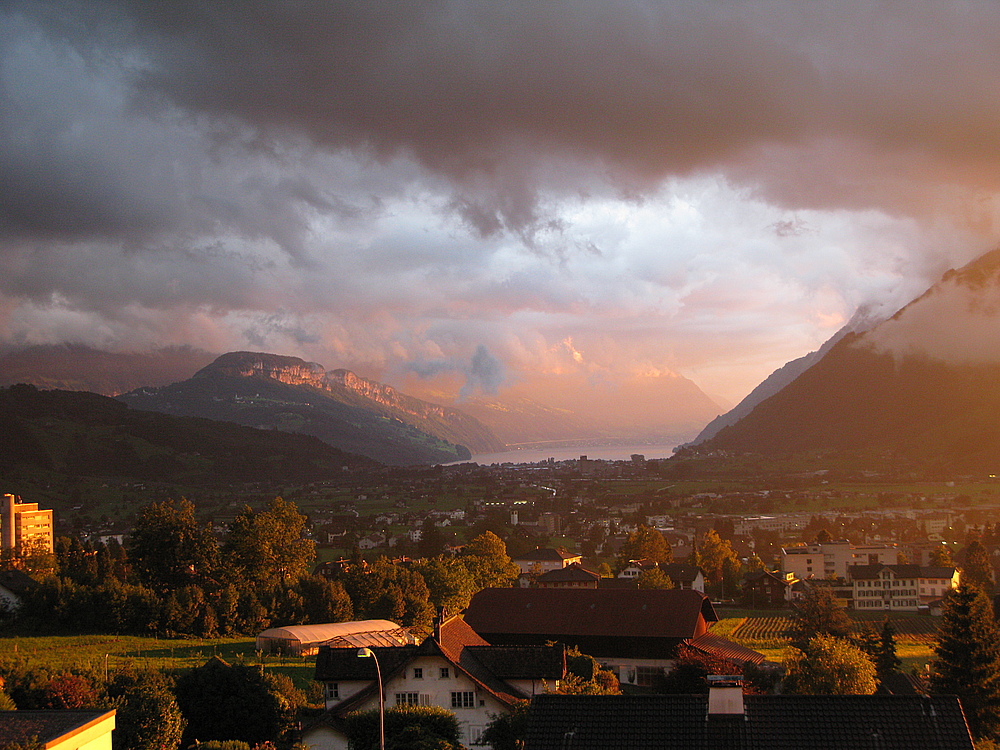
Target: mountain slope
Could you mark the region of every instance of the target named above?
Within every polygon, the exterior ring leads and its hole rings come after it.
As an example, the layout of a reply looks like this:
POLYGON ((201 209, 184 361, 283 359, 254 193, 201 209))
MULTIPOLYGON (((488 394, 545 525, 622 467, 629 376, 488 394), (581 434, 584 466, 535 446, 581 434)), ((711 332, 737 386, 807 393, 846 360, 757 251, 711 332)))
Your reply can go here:
POLYGON ((722 450, 776 455, 812 452, 839 452, 869 459, 891 459, 943 470, 996 472, 1000 465, 1000 305, 1000 251, 994 251, 961 269, 948 272, 938 283, 891 318, 863 334, 848 334, 819 361, 776 394, 760 403, 751 413, 697 448, 702 452, 722 450))
POLYGON ((258 430, 232 424, 134 410, 113 399, 88 392, 40 391, 29 385, 17 385, 0 391, 0 419, 5 426, 0 432, 0 470, 8 479, 20 473, 33 475, 40 471, 67 476, 107 477, 181 484, 207 484, 288 481, 319 481, 341 473, 344 467, 361 468, 376 466, 369 458, 347 454, 308 436, 258 430))
POLYGON ((111 397, 144 386, 160 386, 186 379, 211 362, 217 355, 189 347, 170 347, 145 353, 127 352, 107 352, 76 344, 41 345, 12 350, 0 355, 0 387, 21 383, 34 385, 40 388, 92 392, 111 397))
POLYGON ((469 449, 485 452, 502 449, 502 444, 483 424, 461 412, 404 395, 383 384, 361 378, 345 370, 326 371, 319 365, 293 357, 249 352, 233 352, 221 356, 186 381, 158 388, 142 388, 123 395, 119 399, 138 409, 219 419, 256 427, 274 428, 311 435, 343 450, 368 456, 383 462, 397 465, 446 462, 470 458, 469 449))
POLYGON ((777 393, 824 357, 832 349, 834 345, 850 333, 867 331, 880 321, 870 316, 867 310, 860 309, 847 324, 840 329, 817 350, 790 361, 772 373, 731 410, 713 419, 689 445, 698 445, 715 436, 725 427, 735 424, 750 413, 759 404, 777 393))

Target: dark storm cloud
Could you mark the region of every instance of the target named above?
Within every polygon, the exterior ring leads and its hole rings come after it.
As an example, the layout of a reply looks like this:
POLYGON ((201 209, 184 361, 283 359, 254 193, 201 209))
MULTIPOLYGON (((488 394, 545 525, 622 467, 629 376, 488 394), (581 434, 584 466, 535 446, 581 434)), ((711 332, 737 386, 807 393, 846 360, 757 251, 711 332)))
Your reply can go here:
POLYGON ((760 371, 817 343, 816 319, 835 322, 858 303, 931 277, 992 231, 999 208, 1000 6, 991 3, 701 2, 440 0, 279 2, 8 0, 0 9, 0 337, 58 341, 62 331, 122 343, 141 330, 144 340, 214 347, 285 346, 322 361, 362 360, 389 369, 417 360, 465 375, 468 388, 495 389, 504 372, 576 366, 558 344, 570 336, 589 357, 613 350, 623 369, 639 361, 655 369, 693 362, 711 339, 726 368, 759 349, 760 371))
MULTIPOLYGON (((1000 106, 991 92, 1000 70, 1000 10, 990 3, 944 3, 915 7, 900 3, 555 2, 543 3, 431 2, 243 3, 239 5, 192 2, 122 4, 151 63, 137 79, 142 90, 195 111, 252 123, 266 139, 291 128, 330 148, 362 147, 378 155, 408 153, 434 171, 473 185, 487 175, 496 206, 461 198, 454 205, 484 235, 535 220, 530 200, 539 181, 559 179, 539 172, 540 157, 593 162, 626 180, 657 181, 666 175, 733 164, 734 173, 791 203, 808 175, 793 173, 791 164, 767 165, 770 154, 821 155, 831 139, 842 140, 832 174, 839 190, 812 176, 811 206, 846 200, 849 184, 884 184, 865 172, 872 151, 880 162, 921 179, 995 184, 1000 137, 995 125, 1000 106)), ((879 197, 862 187, 867 201, 879 197)))
POLYGON ((324 150, 359 149, 380 159, 404 155, 454 182, 451 207, 480 237, 520 231, 525 242, 550 220, 537 202, 540 189, 569 192, 588 188, 564 163, 588 164, 587 180, 605 180, 636 196, 668 176, 715 168, 785 204, 815 207, 873 205, 924 211, 942 184, 997 187, 1000 103, 991 92, 1000 73, 1000 10, 992 3, 940 3, 915 9, 900 3, 560 2, 270 2, 67 2, 6 5, 4 114, 0 115, 0 215, 6 231, 33 235, 135 237, 181 225, 190 231, 221 225, 273 239, 291 255, 303 259, 304 210, 336 213, 339 201, 302 177, 297 185, 262 185, 260 194, 231 201, 198 196, 204 158, 286 160, 289 134, 300 134, 324 150), (101 117, 119 105, 122 96, 127 118, 101 117), (201 138, 221 144, 217 153, 204 154, 201 138), (123 90, 100 84, 105 78, 123 81, 123 90))

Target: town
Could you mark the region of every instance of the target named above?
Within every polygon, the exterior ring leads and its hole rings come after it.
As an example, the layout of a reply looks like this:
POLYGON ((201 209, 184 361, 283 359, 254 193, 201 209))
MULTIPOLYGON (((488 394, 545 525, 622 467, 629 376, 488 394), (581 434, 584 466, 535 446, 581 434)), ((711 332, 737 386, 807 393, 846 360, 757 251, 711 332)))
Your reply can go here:
MULTIPOLYGON (((236 509, 208 498, 204 509, 185 499, 156 499, 128 518, 87 523, 5 494, 2 521, 4 564, 0 587, 13 635, 29 630, 225 640, 254 636, 234 664, 217 658, 194 668, 225 682, 246 658, 299 661, 298 684, 284 683, 294 707, 264 730, 248 719, 204 730, 184 706, 184 675, 164 666, 177 682, 172 742, 219 739, 338 748, 365 746, 381 687, 389 733, 430 732, 436 720, 414 714, 444 711, 453 741, 471 747, 515 741, 547 748, 540 736, 598 710, 570 696, 660 696, 657 711, 669 711, 669 696, 703 694, 709 717, 743 715, 750 723, 772 693, 807 696, 822 682, 831 638, 855 649, 858 674, 822 688, 824 692, 872 696, 869 704, 844 704, 843 731, 876 720, 879 696, 928 700, 940 669, 930 644, 947 617, 949 594, 992 589, 1000 559, 1000 531, 992 477, 905 483, 826 475, 745 482, 670 477, 673 468, 635 454, 628 462, 588 459, 485 466, 473 464, 392 470, 284 489, 284 496, 236 509)), ((111 688, 81 664, 51 671, 18 658, 0 664, 7 691, 20 707, 48 707, 69 680, 79 694, 58 699, 80 710, 111 688)), ((934 698, 939 715, 953 721, 958 706, 934 698)), ((118 727, 130 710, 126 700, 118 711, 118 727)))

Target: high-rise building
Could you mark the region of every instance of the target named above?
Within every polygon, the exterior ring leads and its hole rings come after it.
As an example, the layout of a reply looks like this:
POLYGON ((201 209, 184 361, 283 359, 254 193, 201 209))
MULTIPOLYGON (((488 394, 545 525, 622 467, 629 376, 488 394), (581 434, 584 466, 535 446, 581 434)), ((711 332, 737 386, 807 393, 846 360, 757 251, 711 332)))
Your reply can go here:
POLYGON ((14 494, 4 494, 0 515, 0 548, 5 549, 13 549, 28 541, 38 539, 43 540, 49 553, 53 551, 53 510, 40 510, 37 503, 21 503, 14 494))

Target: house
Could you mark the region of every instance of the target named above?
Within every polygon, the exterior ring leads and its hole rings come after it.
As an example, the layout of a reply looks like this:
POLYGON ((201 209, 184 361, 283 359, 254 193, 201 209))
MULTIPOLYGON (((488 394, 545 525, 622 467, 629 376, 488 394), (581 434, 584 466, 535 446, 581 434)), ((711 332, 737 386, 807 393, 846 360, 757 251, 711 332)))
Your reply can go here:
POLYGON ((36 582, 23 571, 14 569, 10 570, 0 571, 0 609, 7 612, 13 612, 20 608, 23 596, 39 586, 36 582))
POLYGON ((535 547, 535 549, 517 556, 513 558, 513 562, 519 566, 522 574, 538 574, 562 568, 574 563, 582 563, 582 555, 561 550, 535 547))
POLYGON ((263 653, 275 653, 298 656, 310 655, 318 653, 319 645, 335 640, 355 648, 377 644, 412 644, 417 641, 408 631, 397 624, 387 620, 366 620, 362 621, 322 624, 290 626, 268 629, 260 633, 256 638, 256 650, 263 653))
POLYGON ((957 696, 880 695, 743 695, 741 686, 712 687, 709 695, 541 695, 533 698, 523 750, 651 750, 655 748, 684 748, 688 750, 854 750, 866 747, 875 750, 973 750, 974 745, 957 696))
POLYGON ((704 593, 705 585, 704 573, 699 567, 680 563, 658 563, 648 559, 630 561, 628 565, 619 572, 618 578, 636 580, 644 571, 653 569, 657 567, 668 576, 677 588, 694 590, 704 593))
POLYGON ((115 728, 116 710, 24 710, 0 712, 0 747, 19 745, 26 746, 35 739, 44 750, 112 750, 112 733, 115 728))
POLYGON ((579 563, 573 563, 563 568, 549 571, 536 577, 533 584, 539 588, 597 588, 601 577, 596 573, 583 568, 579 563))
POLYGON ((459 616, 435 618, 434 632, 418 645, 371 647, 376 659, 358 657, 356 648, 321 647, 317 658, 315 679, 324 685, 327 710, 318 720, 304 730, 303 742, 316 750, 347 750, 347 738, 343 730, 342 718, 351 711, 375 709, 378 705, 376 658, 382 675, 385 706, 420 705, 440 706, 454 711, 459 720, 465 746, 474 745, 493 716, 508 712, 517 702, 543 692, 546 686, 555 687, 565 674, 565 649, 561 646, 494 646, 475 633, 459 616))
POLYGON ((663 590, 626 588, 572 589, 484 589, 474 595, 465 614, 466 623, 491 643, 513 645, 540 645, 550 642, 564 643, 596 658, 604 668, 612 670, 623 683, 646 687, 652 685, 672 666, 680 644, 704 634, 718 618, 708 598, 696 591, 675 589, 663 590))
POLYGON ((796 580, 793 574, 780 574, 763 570, 749 573, 744 576, 741 598, 744 604, 752 608, 763 607, 783 607, 792 599, 792 588, 796 580))
POLYGON ((823 578, 847 578, 847 569, 849 565, 896 564, 898 560, 899 548, 894 544, 868 545, 856 545, 844 539, 830 542, 786 547, 781 550, 781 570, 785 573, 793 573, 798 579, 823 578))
POLYGON ((935 567, 906 564, 884 565, 861 565, 848 567, 848 576, 852 586, 854 608, 860 610, 916 611, 922 606, 927 606, 945 596, 959 584, 960 574, 955 567, 935 567))
POLYGON ((670 577, 672 581, 678 588, 693 590, 703 593, 705 592, 705 582, 704 573, 700 567, 681 563, 674 562, 672 563, 660 563, 659 567, 664 573, 670 577))

